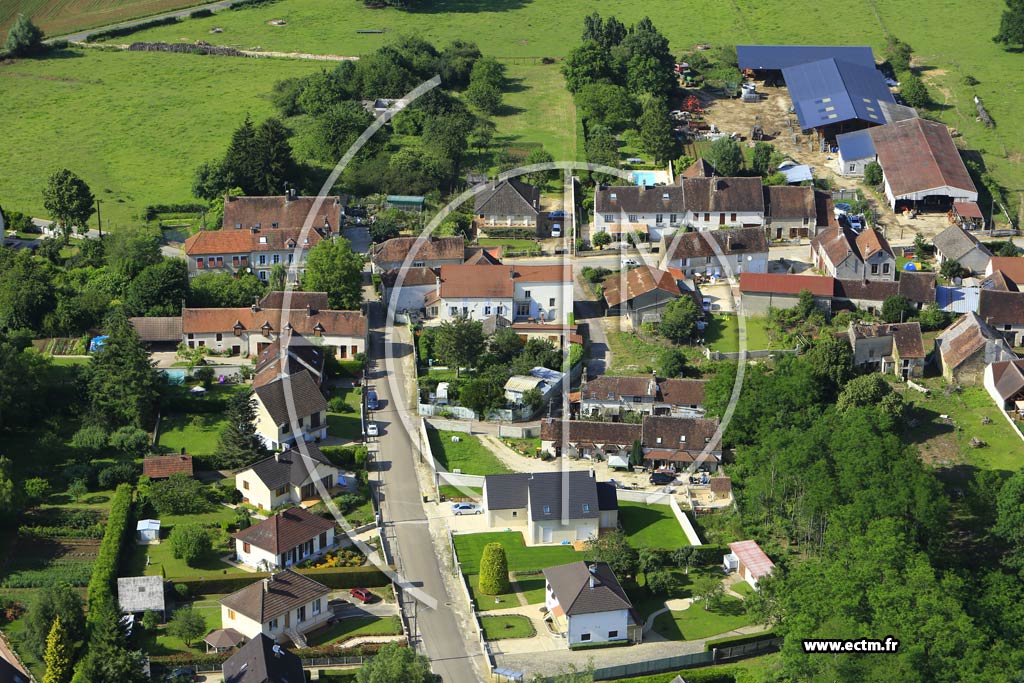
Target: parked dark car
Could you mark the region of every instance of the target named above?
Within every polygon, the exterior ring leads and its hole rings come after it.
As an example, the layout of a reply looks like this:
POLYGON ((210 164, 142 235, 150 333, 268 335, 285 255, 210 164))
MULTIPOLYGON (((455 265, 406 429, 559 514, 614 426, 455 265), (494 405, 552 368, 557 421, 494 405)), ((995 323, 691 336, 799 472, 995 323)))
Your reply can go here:
POLYGON ((379 402, 377 394, 374 390, 368 390, 367 395, 367 409, 372 410, 378 410, 379 406, 379 402))
POLYGON ((375 595, 366 589, 360 588, 354 588, 349 590, 350 596, 352 596, 364 604, 372 602, 376 599, 375 595))
POLYGON ((650 483, 656 485, 667 485, 672 483, 676 480, 676 475, 668 472, 653 472, 649 479, 650 483))
POLYGON ((194 668, 190 667, 181 667, 174 670, 168 675, 166 680, 175 683, 191 683, 196 681, 196 672, 194 668))

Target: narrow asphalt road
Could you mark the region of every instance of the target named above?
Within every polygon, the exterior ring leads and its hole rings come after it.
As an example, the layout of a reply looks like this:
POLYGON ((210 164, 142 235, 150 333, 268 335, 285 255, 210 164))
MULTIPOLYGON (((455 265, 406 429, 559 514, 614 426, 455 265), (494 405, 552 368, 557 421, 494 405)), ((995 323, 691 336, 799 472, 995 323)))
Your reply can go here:
POLYGON ((214 11, 229 7, 234 0, 219 0, 221 1, 205 4, 192 6, 178 10, 158 14, 90 29, 60 36, 50 36, 46 42, 51 42, 55 40, 66 40, 70 42, 84 42, 87 36, 98 31, 131 27, 150 21, 171 17, 185 18, 192 12, 202 9, 207 9, 214 11))
POLYGON ((460 683, 480 680, 481 676, 474 666, 474 658, 480 656, 479 646, 468 624, 461 624, 441 574, 444 549, 435 547, 422 501, 416 470, 417 466, 415 444, 402 418, 410 402, 406 396, 409 380, 406 361, 413 351, 407 327, 396 330, 393 344, 387 344, 382 307, 373 302, 370 307, 370 354, 374 364, 369 376, 381 402, 381 409, 371 415, 381 428, 376 459, 381 483, 379 489, 386 533, 401 573, 417 588, 438 602, 433 609, 421 601, 414 610, 413 628, 420 638, 420 649, 431 661, 433 670, 447 683, 460 683), (389 351, 393 354, 390 362, 383 359, 389 351))

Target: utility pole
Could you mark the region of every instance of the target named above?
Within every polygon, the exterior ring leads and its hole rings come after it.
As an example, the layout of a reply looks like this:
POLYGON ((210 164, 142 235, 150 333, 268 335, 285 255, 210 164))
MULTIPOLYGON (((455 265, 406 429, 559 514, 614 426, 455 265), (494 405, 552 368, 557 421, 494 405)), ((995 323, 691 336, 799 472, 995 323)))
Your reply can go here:
POLYGON ((100 211, 100 206, 103 200, 95 199, 96 205, 97 219, 99 232, 99 236, 102 240, 103 233, 102 232, 102 223, 100 211))

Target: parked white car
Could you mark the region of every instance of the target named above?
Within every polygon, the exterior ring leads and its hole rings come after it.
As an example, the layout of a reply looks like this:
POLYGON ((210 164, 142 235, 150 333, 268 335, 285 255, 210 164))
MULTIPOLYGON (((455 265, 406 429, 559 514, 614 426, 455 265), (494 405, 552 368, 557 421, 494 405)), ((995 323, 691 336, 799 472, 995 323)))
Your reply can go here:
POLYGON ((453 503, 452 508, 453 514, 457 516, 462 515, 469 515, 482 514, 483 510, 481 506, 473 503, 460 502, 458 503, 453 503))
POLYGON ((379 436, 379 428, 376 422, 368 421, 366 430, 367 436, 374 437, 379 436))

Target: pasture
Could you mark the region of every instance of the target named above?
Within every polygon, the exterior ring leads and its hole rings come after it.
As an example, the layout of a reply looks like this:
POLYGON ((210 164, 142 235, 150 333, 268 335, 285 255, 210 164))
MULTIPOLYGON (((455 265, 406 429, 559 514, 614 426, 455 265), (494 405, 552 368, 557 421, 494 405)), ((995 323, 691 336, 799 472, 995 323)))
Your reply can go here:
MULTIPOLYGON (((938 105, 932 113, 962 134, 961 146, 979 152, 1004 186, 1016 190, 1024 185, 1024 141, 1015 134, 1024 96, 1015 79, 1024 58, 991 42, 1004 2, 987 0, 967 6, 954 0, 937 0, 922 11, 919 3, 903 0, 874 3, 798 0, 787 3, 740 0, 730 3, 607 0, 599 5, 541 0, 430 0, 422 10, 367 9, 357 0, 327 4, 314 0, 283 0, 265 5, 151 29, 132 35, 129 40, 204 41, 250 49, 342 55, 364 55, 404 33, 416 33, 442 47, 453 39, 475 40, 484 52, 505 60, 513 85, 497 118, 498 140, 513 147, 542 143, 557 158, 575 157, 575 119, 571 100, 564 91, 557 64, 541 64, 541 57, 561 58, 579 42, 583 16, 595 9, 629 23, 649 14, 679 54, 699 43, 826 43, 869 44, 880 52, 890 31, 911 44, 938 105), (975 118, 972 96, 981 96, 998 127, 986 130, 975 118), (383 29, 383 34, 356 34, 356 29, 383 29), (980 82, 975 87, 964 84, 968 75, 980 82), (268 25, 274 18, 287 21, 283 26, 268 25)), ((89 181, 114 224, 128 224, 146 203, 188 201, 191 173, 199 162, 222 153, 231 131, 247 111, 260 120, 272 111, 266 96, 274 81, 325 67, 321 61, 214 59, 188 55, 70 52, 62 58, 0 65, 0 79, 9 104, 0 120, 11 147, 26 152, 12 156, 0 183, 0 195, 15 209, 41 214, 39 191, 46 174, 59 164, 75 169, 89 181)), ((62 0, 15 0, 12 11, 29 10, 62 0)), ((105 0, 124 16, 147 2, 105 0)), ((1015 210, 1019 193, 1011 193, 1009 209, 1015 210)), ((70 7, 82 0, 63 0, 70 7)))
POLYGON ((258 122, 273 113, 267 96, 274 81, 287 77, 305 75, 323 66, 317 62, 285 59, 257 60, 162 53, 114 52, 93 50, 63 50, 59 56, 43 60, 21 60, 0 65, 0 88, 7 102, 0 114, 6 149, 18 151, 6 156, 0 180, 0 195, 4 208, 44 216, 41 191, 50 172, 65 166, 84 178, 102 204, 103 223, 116 227, 138 222, 136 217, 147 204, 194 201, 189 190, 194 169, 203 161, 223 155, 232 132, 248 113, 258 122))
POLYGON ((203 0, 15 0, 9 2, 0 3, 0 33, 6 33, 19 14, 26 14, 48 35, 60 35, 74 31, 98 27, 134 18, 146 16, 200 4, 203 0))

